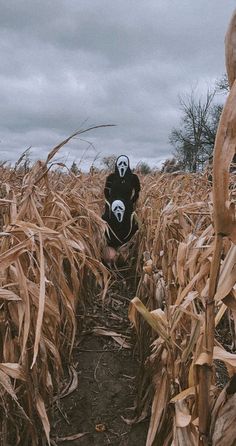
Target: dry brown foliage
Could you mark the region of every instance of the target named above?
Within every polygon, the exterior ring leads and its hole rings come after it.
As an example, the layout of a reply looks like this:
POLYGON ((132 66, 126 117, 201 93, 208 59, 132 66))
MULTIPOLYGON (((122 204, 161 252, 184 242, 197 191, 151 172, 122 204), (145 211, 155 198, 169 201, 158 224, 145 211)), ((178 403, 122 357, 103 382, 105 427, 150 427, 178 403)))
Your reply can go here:
POLYGON ((46 164, 38 161, 24 177, 17 171, 2 167, 0 173, 2 182, 0 204, 1 223, 0 234, 0 328, 1 332, 0 349, 0 420, 1 444, 23 444, 28 445, 45 444, 44 435, 50 445, 50 410, 52 402, 63 393, 62 383, 63 371, 69 363, 77 329, 76 310, 78 302, 82 303, 88 290, 99 287, 104 295, 109 282, 109 275, 101 260, 101 255, 104 244, 104 223, 100 218, 101 196, 101 176, 93 176, 81 175, 77 177, 59 172, 48 172, 46 164))
MULTIPOLYGON (((137 263, 138 269, 142 263, 143 269, 136 296, 132 301, 130 309, 130 318, 138 331, 142 353, 146 357, 145 367, 141 374, 139 385, 141 390, 139 421, 146 415, 149 402, 147 395, 147 376, 151 374, 153 398, 152 403, 152 413, 147 442, 148 446, 158 444, 191 445, 198 444, 198 421, 199 411, 198 402, 199 366, 205 362, 203 345, 206 326, 205 318, 206 302, 209 291, 210 270, 214 248, 213 205, 211 188, 206 175, 198 174, 175 175, 171 174, 156 175, 145 179, 139 213, 142 221, 138 243, 140 256, 137 263), (152 329, 147 331, 147 325, 143 323, 143 317, 152 329), (149 353, 144 353, 148 351, 147 345, 150 345, 149 353), (143 315, 142 320, 137 314, 143 315)), ((215 321, 217 327, 228 307, 235 312, 235 270, 236 254, 235 247, 229 239, 225 239, 221 257, 221 266, 214 307, 215 321)), ((214 358, 223 361, 228 369, 229 377, 233 375, 236 362, 236 355, 227 353, 221 344, 215 339, 214 358)), ((214 375, 211 388, 211 405, 217 397, 220 391, 216 385, 214 375)), ((235 176, 231 176, 231 199, 235 202, 235 176)))
MULTIPOLYGON (((103 297, 109 284, 109 275, 101 260, 104 244, 104 223, 100 217, 103 204, 102 187, 105 179, 102 173, 75 176, 57 171, 48 173, 43 162, 38 162, 26 176, 18 176, 17 172, 2 168, 0 256, 1 276, 0 301, 1 321, 0 380, 2 397, 0 407, 3 439, 6 443, 10 437, 18 444, 24 437, 25 444, 38 444, 38 438, 44 445, 43 432, 49 444, 52 402, 65 393, 62 382, 64 365, 69 365, 77 324, 75 312, 78 302, 86 302, 85 293, 99 285, 103 297)), ((212 225, 213 205, 211 188, 206 174, 156 174, 142 177, 142 192, 137 211, 140 222, 140 230, 136 237, 138 248, 136 258, 137 276, 141 277, 130 311, 130 317, 138 332, 142 357, 146 358, 145 371, 141 370, 139 396, 140 419, 146 415, 151 395, 152 397, 152 414, 148 436, 147 445, 160 441, 164 444, 196 444, 198 433, 198 391, 197 382, 202 350, 205 323, 204 316, 209 286, 210 265, 213 253, 214 230, 212 225), (138 318, 139 312, 152 328, 148 332, 146 322, 138 318), (148 385, 151 376, 152 386, 148 385)), ((215 317, 217 326, 228 307, 235 311, 234 271, 235 251, 231 242, 225 238, 221 262, 221 270, 215 305, 215 317)), ((225 361, 230 377, 234 371, 236 356, 227 353, 219 343, 215 341, 214 357, 225 361)), ((231 184, 231 199, 235 202, 235 177, 232 173, 231 184)), ((216 386, 211 386, 212 398, 216 399, 220 391, 216 386)), ((221 405, 214 413, 220 416, 221 405)))

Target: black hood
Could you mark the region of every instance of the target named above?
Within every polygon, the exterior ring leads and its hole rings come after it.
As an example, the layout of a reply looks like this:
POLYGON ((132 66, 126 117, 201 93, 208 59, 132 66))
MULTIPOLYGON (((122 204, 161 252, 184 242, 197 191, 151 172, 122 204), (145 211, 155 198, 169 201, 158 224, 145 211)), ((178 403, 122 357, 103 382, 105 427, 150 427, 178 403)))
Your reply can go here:
POLYGON ((124 178, 131 174, 132 173, 130 167, 129 158, 125 155, 121 155, 116 159, 115 168, 115 174, 120 177, 120 172, 119 174, 118 165, 117 167, 119 160, 119 158, 123 156, 127 158, 128 163, 128 167, 123 178, 124 178))

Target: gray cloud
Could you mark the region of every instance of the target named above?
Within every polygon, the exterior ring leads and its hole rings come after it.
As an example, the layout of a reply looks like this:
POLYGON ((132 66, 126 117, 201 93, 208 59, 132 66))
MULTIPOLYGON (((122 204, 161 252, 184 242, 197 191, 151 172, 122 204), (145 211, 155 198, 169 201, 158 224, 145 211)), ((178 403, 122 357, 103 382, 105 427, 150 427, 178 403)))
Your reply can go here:
POLYGON ((45 157, 49 149, 77 129, 99 124, 114 123, 116 127, 95 130, 83 137, 94 145, 88 147, 88 143, 77 139, 62 149, 60 155, 70 163, 81 158, 85 150, 86 155, 82 166, 87 167, 98 153, 101 157, 114 153, 126 153, 134 164, 143 159, 154 165, 171 155, 171 148, 168 141, 169 132, 179 121, 178 95, 189 91, 194 86, 198 85, 199 91, 203 91, 224 73, 224 36, 235 5, 234 0, 197 0, 150 0, 146 1, 128 0, 113 1, 109 0, 33 0, 7 0, 0 0, 1 13, 0 18, 0 158, 14 161, 26 147, 32 146, 32 159, 45 157))

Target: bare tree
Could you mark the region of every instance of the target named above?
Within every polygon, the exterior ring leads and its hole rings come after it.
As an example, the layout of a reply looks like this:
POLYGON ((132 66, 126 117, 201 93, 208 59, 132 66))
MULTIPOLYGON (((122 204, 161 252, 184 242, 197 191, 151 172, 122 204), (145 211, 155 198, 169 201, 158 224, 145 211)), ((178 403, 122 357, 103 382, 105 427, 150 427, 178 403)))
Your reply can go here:
POLYGON ((81 172, 77 165, 75 161, 74 160, 70 168, 70 172, 71 172, 75 175, 77 175, 81 172))
POLYGON ((171 173, 180 171, 184 170, 183 168, 183 164, 174 157, 170 158, 172 159, 166 159, 163 164, 161 169, 161 173, 171 173))
POLYGON ((217 110, 212 102, 215 95, 215 91, 212 92, 208 90, 205 99, 197 98, 194 91, 185 97, 180 96, 180 108, 182 112, 181 124, 180 128, 174 128, 171 133, 170 138, 170 143, 174 146, 176 158, 180 161, 186 170, 195 172, 203 168, 205 162, 208 158, 213 149, 216 129, 216 120, 217 110))
POLYGON ((103 157, 101 163, 103 168, 104 168, 108 171, 113 171, 115 167, 115 164, 117 157, 118 156, 114 155, 115 154, 109 156, 103 157))
POLYGON ((139 162, 137 165, 135 170, 139 173, 144 175, 148 175, 147 174, 151 173, 152 169, 151 168, 148 164, 149 163, 143 162, 139 162))
POLYGON ((216 92, 228 93, 229 91, 229 86, 228 77, 226 73, 221 77, 221 78, 216 81, 216 92))

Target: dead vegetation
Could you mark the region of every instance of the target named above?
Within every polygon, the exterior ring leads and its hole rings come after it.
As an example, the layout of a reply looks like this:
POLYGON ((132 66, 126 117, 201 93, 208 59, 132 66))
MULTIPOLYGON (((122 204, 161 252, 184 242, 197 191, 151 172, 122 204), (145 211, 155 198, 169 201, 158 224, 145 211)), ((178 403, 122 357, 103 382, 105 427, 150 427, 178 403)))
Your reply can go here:
MULTIPOLYGON (((204 175, 170 175, 156 176, 144 184, 142 209, 143 223, 139 236, 139 247, 140 257, 137 264, 141 266, 143 254, 143 271, 135 297, 132 301, 130 309, 130 319, 135 326, 139 335, 141 355, 145 357, 143 369, 140 374, 138 402, 140 410, 136 422, 148 414, 149 396, 152 395, 152 413, 147 441, 147 445, 169 445, 173 440, 175 445, 198 444, 200 400, 199 385, 199 369, 205 359, 204 339, 205 335, 210 336, 208 325, 205 318, 209 293, 209 282, 211 266, 214 250, 214 241, 215 235, 212 223, 213 206, 211 190, 204 175), (152 385, 147 395, 147 386, 151 375, 152 385), (146 322, 152 328, 148 332, 146 322)), ((229 239, 225 238, 220 256, 221 262, 219 281, 214 303, 214 320, 217 328, 228 307, 234 312, 235 298, 235 247, 229 239)), ((226 352, 222 344, 215 339, 213 357, 225 363, 230 377, 235 373, 236 355, 226 352)), ((221 391, 216 384, 216 369, 212 368, 213 376, 210 389, 211 407, 221 391)), ((236 178, 232 176, 232 200, 235 195, 234 186, 236 178)))
MULTIPOLYGON (((52 402, 66 392, 63 386, 63 372, 69 363, 76 332, 81 321, 75 316, 78 303, 86 305, 86 293, 96 287, 103 298, 109 285, 109 273, 100 260, 104 244, 104 223, 101 218, 103 176, 99 174, 76 176, 59 172, 46 173, 44 164, 38 163, 22 178, 2 167, 1 212, 2 221, 0 265, 1 269, 1 326, 0 374, 1 394, 1 440, 3 445, 14 444, 36 445, 50 443, 50 423, 52 402)), ((137 390, 137 418, 127 422, 138 421, 147 416, 152 398, 152 413, 146 445, 164 444, 197 444, 199 404, 199 369, 201 365, 206 327, 205 316, 215 235, 212 223, 213 205, 211 189, 206 175, 188 174, 156 174, 142 177, 143 188, 138 210, 140 229, 137 235, 136 274, 140 279, 130 310, 130 318, 138 332, 140 358, 144 363, 139 372, 139 386, 137 390)), ((229 307, 235 313, 235 246, 226 236, 221 254, 221 266, 214 308, 216 327, 229 307)), ((224 400, 227 390, 220 394, 220 389, 215 380, 216 371, 214 367, 210 391, 210 403, 213 408, 211 428, 212 438, 217 435, 214 428, 216 417, 220 419, 225 406, 219 403, 224 400)), ((227 352, 215 338, 213 358, 223 361, 226 365, 229 377, 233 375, 236 364, 236 355, 227 352)), ((231 199, 235 202, 235 175, 231 174, 231 199)))
POLYGON ((69 364, 77 328, 76 311, 77 304, 85 300, 88 281, 91 287, 99 287, 105 295, 109 280, 109 274, 101 262, 101 254, 104 241, 104 225, 97 210, 99 203, 98 192, 100 188, 96 188, 96 178, 93 178, 93 186, 89 189, 88 177, 82 175, 78 178, 57 172, 48 173, 45 163, 38 162, 23 178, 17 172, 1 167, 1 200, 0 266, 1 274, 0 297, 0 317, 1 339, 0 349, 1 421, 1 441, 2 445, 13 444, 37 445, 42 435, 42 428, 50 445, 50 407, 55 397, 60 397, 63 372, 63 365, 69 364))

